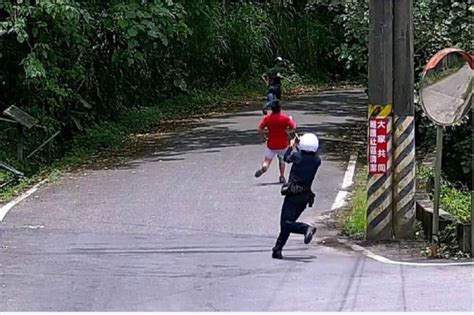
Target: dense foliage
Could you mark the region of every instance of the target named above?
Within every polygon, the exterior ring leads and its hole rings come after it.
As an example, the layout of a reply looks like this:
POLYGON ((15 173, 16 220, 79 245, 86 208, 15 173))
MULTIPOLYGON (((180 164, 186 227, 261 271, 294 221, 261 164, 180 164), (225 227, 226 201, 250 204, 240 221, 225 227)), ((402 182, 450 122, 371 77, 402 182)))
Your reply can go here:
MULTIPOLYGON (((13 103, 39 119, 48 130, 35 129, 27 135, 27 152, 31 150, 54 131, 61 130, 61 134, 47 153, 54 158, 61 155, 68 147, 74 136, 97 124, 116 120, 121 113, 140 106, 159 106, 165 99, 211 89, 222 88, 242 79, 255 78, 269 66, 278 53, 293 61, 301 75, 324 79, 340 71, 333 55, 342 35, 330 25, 336 14, 325 6, 307 7, 303 1, 206 1, 184 0, 87 1, 65 0, 18 1, 0 2, 0 60, 2 67, 0 74, 0 111, 13 103)), ((14 161, 15 130, 7 127, 2 123, 0 160, 14 161)), ((44 151, 29 160, 29 164, 41 165, 49 162, 44 151)))

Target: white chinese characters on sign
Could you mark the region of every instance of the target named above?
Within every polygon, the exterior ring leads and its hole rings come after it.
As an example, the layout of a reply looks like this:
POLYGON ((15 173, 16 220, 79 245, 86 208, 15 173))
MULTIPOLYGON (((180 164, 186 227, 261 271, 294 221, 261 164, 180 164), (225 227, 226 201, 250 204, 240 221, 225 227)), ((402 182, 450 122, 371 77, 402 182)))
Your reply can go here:
POLYGON ((388 154, 387 146, 388 138, 387 131, 388 123, 388 119, 384 118, 371 118, 369 121, 369 174, 384 174, 387 172, 388 154))

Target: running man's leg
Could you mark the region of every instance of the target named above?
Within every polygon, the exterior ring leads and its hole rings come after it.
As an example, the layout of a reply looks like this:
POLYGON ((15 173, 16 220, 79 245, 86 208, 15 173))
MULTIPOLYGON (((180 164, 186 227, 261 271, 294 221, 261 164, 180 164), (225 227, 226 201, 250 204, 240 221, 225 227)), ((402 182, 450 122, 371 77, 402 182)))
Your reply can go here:
POLYGON ((283 184, 286 183, 285 174, 286 163, 284 162, 283 158, 286 151, 286 149, 284 150, 278 150, 277 157, 278 155, 279 167, 280 175, 279 182, 283 184))
POLYGON ((285 172, 286 164, 282 158, 278 157, 279 164, 280 176, 280 182, 281 182, 284 183, 286 182, 285 177, 285 172), (283 178, 283 182, 282 182, 282 178, 283 178))
POLYGON ((256 171, 255 176, 257 178, 264 174, 268 169, 273 159, 276 154, 275 152, 267 148, 266 147, 264 159, 262 163, 262 165, 260 169, 256 171))

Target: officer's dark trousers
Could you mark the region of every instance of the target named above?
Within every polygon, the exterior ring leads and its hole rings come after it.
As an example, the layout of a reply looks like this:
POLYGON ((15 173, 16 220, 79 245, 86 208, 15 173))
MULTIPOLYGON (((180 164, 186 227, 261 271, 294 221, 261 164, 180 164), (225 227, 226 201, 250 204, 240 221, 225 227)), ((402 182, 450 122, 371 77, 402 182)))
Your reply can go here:
POLYGON ((296 222, 296 221, 305 209, 307 205, 310 198, 310 193, 302 193, 304 194, 293 195, 289 195, 285 196, 284 202, 282 208, 280 223, 280 228, 281 230, 276 243, 275 248, 281 250, 286 243, 291 233, 301 234, 305 234, 309 225, 301 222, 296 222))

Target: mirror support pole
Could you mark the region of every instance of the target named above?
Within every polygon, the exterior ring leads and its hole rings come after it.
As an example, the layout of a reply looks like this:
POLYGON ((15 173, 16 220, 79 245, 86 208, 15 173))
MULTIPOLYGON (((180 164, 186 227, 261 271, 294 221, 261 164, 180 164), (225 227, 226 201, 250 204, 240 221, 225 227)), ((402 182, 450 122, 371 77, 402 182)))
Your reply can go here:
POLYGON ((434 198, 434 204, 432 226, 432 238, 431 255, 434 259, 436 257, 438 252, 439 238, 439 204, 441 185, 441 174, 442 158, 443 136, 443 127, 439 125, 437 126, 436 149, 435 177, 434 198))

